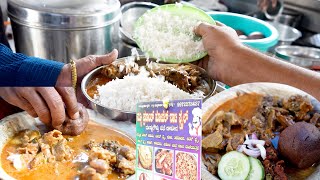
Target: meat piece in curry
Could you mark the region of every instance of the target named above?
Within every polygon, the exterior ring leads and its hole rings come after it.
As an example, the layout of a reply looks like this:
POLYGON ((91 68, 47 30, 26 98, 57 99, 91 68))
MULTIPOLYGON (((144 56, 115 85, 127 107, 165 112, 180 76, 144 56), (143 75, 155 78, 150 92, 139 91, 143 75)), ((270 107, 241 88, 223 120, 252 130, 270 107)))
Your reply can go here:
POLYGON ((187 65, 181 65, 176 68, 170 67, 168 67, 164 68, 157 72, 155 72, 155 74, 164 76, 167 81, 175 85, 179 88, 185 91, 190 93, 194 92, 197 87, 201 86, 201 72, 187 65))
POLYGON ((138 64, 134 62, 126 63, 128 62, 117 61, 105 66, 102 70, 101 73, 102 74, 109 78, 113 79, 118 78, 122 78, 127 75, 131 73, 132 73, 136 75, 140 72, 138 64))
MULTIPOLYGON (((258 138, 268 142, 276 136, 276 134, 299 121, 305 121, 314 124, 319 128, 320 116, 318 113, 314 113, 312 105, 308 97, 298 95, 294 95, 287 99, 283 99, 276 97, 269 96, 263 97, 256 109, 251 118, 244 118, 240 117, 235 113, 236 111, 231 109, 228 113, 222 110, 215 112, 214 116, 208 120, 203 125, 203 138, 202 142, 204 163, 212 174, 217 175, 218 164, 222 155, 223 155, 227 152, 234 150, 245 141, 245 136, 254 133, 258 136, 258 138)), ((276 179, 286 179, 286 175, 284 172, 284 161, 279 160, 277 151, 273 148, 271 143, 267 144, 267 159, 263 163, 266 169, 266 174, 270 174, 276 179)))
POLYGON ((264 166, 266 177, 266 179, 285 180, 289 179, 288 178, 284 171, 285 164, 284 161, 279 159, 277 150, 273 147, 271 142, 270 141, 266 141, 265 148, 266 146, 266 159, 262 161, 263 166, 264 166))
POLYGON ((61 132, 57 130, 54 130, 44 134, 42 137, 38 131, 28 131, 28 130, 20 133, 14 140, 18 145, 14 152, 10 152, 11 155, 7 158, 13 162, 13 166, 18 170, 26 169, 35 168, 43 164, 48 162, 53 163, 57 161, 70 161, 73 157, 73 150, 68 146, 65 138, 63 137, 61 132))
MULTIPOLYGON (((13 166, 15 171, 20 172, 30 171, 35 172, 45 166, 50 166, 53 172, 47 172, 52 173, 56 176, 63 172, 57 171, 65 166, 67 171, 69 171, 69 176, 64 175, 63 177, 86 179, 107 179, 113 177, 110 179, 123 179, 135 173, 135 150, 133 147, 126 145, 122 145, 118 140, 103 140, 99 143, 94 142, 94 140, 88 141, 88 140, 80 146, 75 146, 73 141, 79 141, 78 137, 64 137, 60 131, 56 130, 51 131, 41 136, 40 132, 35 130, 26 130, 21 132, 11 140, 9 142, 6 148, 5 159, 11 162, 10 166, 13 166), (56 165, 62 167, 56 168, 56 165)), ((80 135, 83 136, 88 134, 88 129, 80 135)), ((126 142, 122 138, 121 142, 126 142)), ((93 129, 90 126, 89 129, 93 129)))
POLYGON ((207 82, 205 81, 202 73, 198 70, 189 65, 185 64, 181 64, 173 66, 164 66, 163 64, 159 64, 151 62, 145 66, 140 66, 135 62, 117 61, 105 66, 101 71, 101 74, 108 78, 113 79, 120 78, 120 79, 127 75, 137 75, 142 72, 147 71, 149 77, 163 76, 166 81, 175 85, 180 89, 189 93, 193 93, 197 91, 202 91, 204 95, 209 93, 208 86, 207 82))
POLYGON ((115 169, 124 177, 135 173, 135 150, 128 146, 124 146, 120 145, 117 141, 104 141, 101 143, 96 143, 92 140, 90 143, 84 146, 88 149, 89 155, 89 165, 84 168, 80 173, 80 179, 91 179, 96 178, 103 179, 107 178, 110 173, 115 169))

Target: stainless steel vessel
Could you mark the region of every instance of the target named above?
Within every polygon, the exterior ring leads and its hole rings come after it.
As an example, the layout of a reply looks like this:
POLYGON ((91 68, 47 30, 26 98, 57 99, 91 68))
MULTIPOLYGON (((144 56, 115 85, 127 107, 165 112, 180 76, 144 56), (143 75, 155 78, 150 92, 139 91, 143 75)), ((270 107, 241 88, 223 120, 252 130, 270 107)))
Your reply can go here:
POLYGON ((298 30, 295 28, 291 27, 287 25, 276 22, 269 22, 270 24, 276 28, 279 33, 279 41, 277 45, 277 46, 282 45, 289 45, 291 44, 302 36, 302 33, 298 30))
POLYGON ((279 46, 275 48, 276 56, 279 57, 299 66, 315 70, 320 70, 320 49, 307 47, 302 46, 298 46, 282 45, 284 46, 279 46))
POLYGON ((136 48, 138 50, 139 54, 143 54, 143 53, 138 47, 134 39, 133 38, 134 24, 138 19, 140 17, 147 11, 159 5, 148 2, 131 2, 122 6, 121 9, 122 16, 120 22, 120 34, 121 42, 119 48, 119 57, 123 57, 130 56, 131 54, 131 50, 132 48, 136 48))
MULTIPOLYGON (((81 88, 82 92, 86 98, 91 107, 96 111, 113 120, 124 121, 130 121, 135 122, 136 118, 136 113, 131 111, 126 111, 118 109, 107 107, 98 102, 90 97, 87 92, 87 87, 92 80, 94 80, 94 79, 96 75, 101 73, 101 71, 104 67, 104 65, 93 70, 84 77, 81 83, 81 88)), ((217 82, 209 77, 206 71, 203 69, 195 65, 191 64, 188 64, 191 66, 195 68, 200 71, 203 77, 208 84, 209 90, 208 95, 207 93, 203 99, 203 101, 204 101, 213 95, 216 91, 217 86, 217 82)), ((147 58, 144 56, 139 56, 139 61, 135 62, 140 66, 145 66, 147 62, 147 58)), ((178 65, 176 64, 160 64, 159 66, 163 65, 164 66, 175 67, 178 65)), ((122 58, 116 60, 118 61, 125 61, 126 57, 122 58)), ((156 60, 152 58, 148 60, 155 62, 156 60)))
POLYGON ((15 42, 16 50, 27 55, 33 56, 65 62, 69 62, 70 59, 77 59, 92 54, 104 54, 118 47, 119 39, 119 21, 121 17, 120 4, 119 0, 94 0, 90 1, 84 0, 31 0, 8 0, 8 14, 11 19, 15 42))

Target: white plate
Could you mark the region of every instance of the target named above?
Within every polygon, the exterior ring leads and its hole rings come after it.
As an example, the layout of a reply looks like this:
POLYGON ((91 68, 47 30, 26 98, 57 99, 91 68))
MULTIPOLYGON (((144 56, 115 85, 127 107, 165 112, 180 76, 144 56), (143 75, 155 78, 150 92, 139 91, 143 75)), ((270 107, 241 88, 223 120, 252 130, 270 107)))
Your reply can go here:
MULTIPOLYGON (((320 102, 316 100, 313 96, 310 95, 305 92, 293 87, 286 85, 275 83, 247 83, 249 84, 244 84, 236 86, 217 94, 208 99, 203 104, 203 121, 206 121, 207 117, 212 117, 213 112, 219 107, 226 102, 239 96, 248 93, 255 93, 263 95, 277 96, 281 98, 287 98, 293 95, 299 94, 303 96, 308 96, 316 111, 320 112, 320 102)), ((320 180, 320 164, 314 173, 307 178, 309 180, 320 180)), ((212 175, 208 172, 206 166, 203 170, 210 174, 212 178, 218 178, 212 175)))

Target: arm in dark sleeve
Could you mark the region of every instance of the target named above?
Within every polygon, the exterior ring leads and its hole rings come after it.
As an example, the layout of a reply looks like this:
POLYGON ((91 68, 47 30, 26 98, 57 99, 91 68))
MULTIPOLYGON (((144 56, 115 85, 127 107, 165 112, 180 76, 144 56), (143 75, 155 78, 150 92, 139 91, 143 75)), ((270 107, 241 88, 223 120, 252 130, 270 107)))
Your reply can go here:
POLYGON ((18 53, 14 53, 8 48, 4 45, 0 43, 0 86, 55 86, 57 79, 64 64, 63 63, 49 60, 26 56, 22 54, 18 53))

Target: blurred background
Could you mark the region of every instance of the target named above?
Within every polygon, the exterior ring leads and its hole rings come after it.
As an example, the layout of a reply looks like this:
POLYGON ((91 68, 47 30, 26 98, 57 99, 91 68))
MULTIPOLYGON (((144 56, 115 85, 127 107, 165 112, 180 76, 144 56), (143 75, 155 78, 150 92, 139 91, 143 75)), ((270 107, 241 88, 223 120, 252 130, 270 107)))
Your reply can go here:
MULTIPOLYGON (((34 0, 1 0, 0 4, 2 9, 3 18, 6 29, 6 34, 12 49, 25 54, 45 58, 68 62, 70 58, 76 59, 89 54, 99 54, 108 52, 114 48, 120 49, 120 57, 131 55, 131 48, 138 48, 132 37, 133 24, 144 12, 158 5, 169 3, 174 3, 180 0, 140 0, 136 1, 128 0, 106 0, 94 0, 89 2, 85 0, 72 0, 68 1, 68 5, 74 4, 68 9, 58 4, 65 1, 57 0, 44 0, 40 1, 34 0), (98 14, 90 12, 86 14, 87 6, 93 7, 97 8, 95 12, 100 12, 105 13, 100 18, 98 14), (106 8, 99 8, 101 2, 112 4, 112 8, 107 11, 106 8), (41 18, 36 18, 29 11, 31 9, 41 18), (81 11, 81 16, 75 18, 72 14, 79 14, 81 11), (100 22, 97 22, 102 19, 108 19, 100 22), (99 24, 104 24, 103 28, 99 24)), ((235 19, 231 19, 230 14, 220 14, 219 20, 228 25, 238 24, 240 26, 232 27, 246 33, 262 33, 264 37, 271 36, 273 32, 271 26, 275 28, 279 35, 272 41, 261 43, 262 40, 251 39, 250 41, 243 39, 244 44, 270 54, 275 55, 286 60, 294 59, 295 63, 302 66, 312 66, 318 68, 320 59, 320 0, 187 0, 180 3, 192 5, 207 11, 214 18, 218 18, 215 12, 225 12, 238 13, 244 15, 235 19), (253 20, 247 17, 257 18, 270 25, 263 24, 259 21, 253 20), (285 45, 290 47, 277 48, 285 45), (228 21, 235 22, 228 24, 228 21), (250 27, 254 29, 244 29, 250 27), (262 29, 267 27, 267 31, 262 29)))

